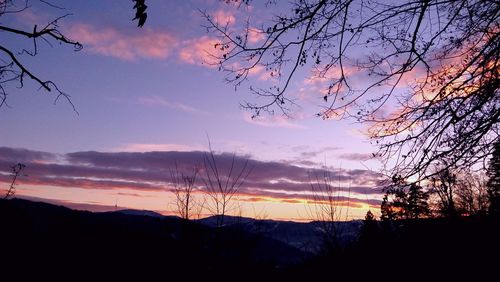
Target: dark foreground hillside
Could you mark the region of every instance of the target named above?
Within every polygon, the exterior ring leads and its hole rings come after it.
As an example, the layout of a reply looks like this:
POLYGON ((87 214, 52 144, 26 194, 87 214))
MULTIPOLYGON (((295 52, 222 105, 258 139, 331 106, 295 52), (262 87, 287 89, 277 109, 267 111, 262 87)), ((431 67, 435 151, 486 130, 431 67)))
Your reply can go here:
POLYGON ((162 278, 166 279, 179 276, 186 278, 209 277, 220 277, 224 279, 238 275, 243 275, 248 278, 259 273, 275 273, 280 269, 298 263, 304 255, 301 251, 275 240, 230 229, 219 230, 202 225, 184 221, 178 218, 135 215, 120 213, 96 213, 76 211, 63 207, 17 199, 0 201, 0 218, 1 230, 0 235, 2 264, 1 268, 20 276, 37 274, 45 277, 59 276, 64 277, 86 277, 90 279, 106 276, 113 279, 135 277, 142 279, 149 277, 162 278))
POLYGON ((2 277, 7 275, 15 277, 13 281, 24 281, 27 276, 39 278, 61 278, 68 281, 79 279, 87 281, 116 280, 124 278, 142 281, 156 280, 175 281, 181 280, 192 281, 196 279, 226 281, 256 280, 261 281, 287 281, 291 280, 310 281, 325 277, 329 281, 370 279, 435 281, 439 278, 445 281, 455 278, 481 281, 488 277, 498 277, 500 257, 500 234, 498 221, 490 218, 471 218, 452 220, 433 219, 387 223, 375 222, 362 226, 358 240, 330 252, 321 252, 313 257, 282 242, 242 228, 229 227, 220 229, 171 217, 136 215, 132 212, 120 213, 94 213, 71 210, 63 207, 17 199, 0 201, 0 244, 2 277))
MULTIPOLYGON (((281 221, 277 220, 257 219, 241 217, 225 216, 224 223, 234 229, 240 230, 243 232, 257 234, 280 241, 295 248, 297 248, 311 256, 320 253, 322 248, 322 238, 320 231, 323 225, 319 222, 315 221, 307 222, 281 221)), ((356 241, 362 222, 361 220, 352 220, 354 221, 336 222, 336 229, 342 231, 338 239, 341 246, 346 246, 356 241)), ((201 224, 214 227, 216 226, 217 216, 213 216, 197 220, 201 224)))
POLYGON ((337 276, 352 279, 373 278, 394 281, 497 281, 500 276, 500 223, 497 219, 486 217, 470 217, 472 218, 403 220, 391 222, 372 222, 364 224, 357 242, 340 251, 317 256, 301 265, 295 270, 302 274, 319 273, 332 266, 343 271, 337 276))

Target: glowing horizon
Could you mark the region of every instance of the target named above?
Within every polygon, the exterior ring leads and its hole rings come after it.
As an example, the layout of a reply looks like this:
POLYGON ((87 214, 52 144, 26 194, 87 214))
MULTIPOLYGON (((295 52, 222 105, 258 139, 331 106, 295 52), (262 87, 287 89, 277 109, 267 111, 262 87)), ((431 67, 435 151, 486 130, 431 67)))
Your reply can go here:
MULTIPOLYGON (((6 167, 17 160, 27 165, 17 182, 16 195, 22 198, 44 200, 73 208, 100 211, 114 210, 118 207, 142 210, 151 210, 166 215, 176 215, 173 188, 169 174, 175 165, 183 173, 188 173, 191 168, 199 165, 199 160, 205 153, 200 151, 128 152, 79 152, 64 154, 0 147, 0 166, 6 167)), ((313 176, 324 172, 323 168, 302 167, 295 164, 270 161, 261 161, 236 155, 236 165, 246 161, 254 168, 237 192, 228 212, 229 215, 259 218, 264 213, 268 219, 292 219, 304 221, 317 219, 310 213, 321 200, 316 198, 310 187, 313 176)), ((328 168, 333 177, 330 184, 335 187, 337 204, 345 213, 339 216, 339 220, 346 220, 362 218, 368 209, 377 210, 380 203, 381 189, 373 186, 381 181, 381 176, 370 171, 328 168)), ((202 181, 205 177, 201 168, 193 197, 197 198, 204 197, 206 201, 210 201, 202 181)), ((232 154, 215 154, 222 173, 229 167, 232 154)), ((0 181, 6 187, 11 179, 6 169, 0 175, 0 181)), ((214 215, 205 207, 199 214, 206 216, 214 215)))

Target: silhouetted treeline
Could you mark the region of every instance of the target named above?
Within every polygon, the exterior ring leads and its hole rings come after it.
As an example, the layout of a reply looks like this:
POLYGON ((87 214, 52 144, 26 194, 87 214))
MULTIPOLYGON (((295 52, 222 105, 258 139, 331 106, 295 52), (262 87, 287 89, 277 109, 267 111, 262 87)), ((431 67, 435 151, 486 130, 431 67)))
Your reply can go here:
POLYGON ((456 279, 460 281, 487 281, 498 274, 498 255, 500 251, 500 225, 498 221, 490 217, 468 217, 451 220, 447 218, 410 219, 393 221, 385 221, 365 220, 358 241, 335 253, 316 257, 293 269, 294 277, 302 277, 310 279, 327 277, 331 277, 332 281, 340 279, 364 279, 410 281, 432 281, 456 279))
POLYGON ((497 255, 500 250, 500 223, 494 217, 478 216, 459 218, 433 218, 377 221, 374 215, 369 211, 359 230, 358 240, 352 241, 340 248, 312 256, 282 242, 239 228, 238 224, 213 228, 197 222, 174 217, 158 217, 126 214, 114 212, 98 213, 75 211, 62 207, 16 199, 0 201, 1 247, 2 271, 20 281, 34 274, 39 278, 56 278, 77 277, 84 280, 133 278, 142 281, 161 278, 168 281, 181 278, 189 281, 195 279, 217 279, 221 281, 269 280, 284 281, 294 280, 309 281, 319 278, 327 278, 331 280, 364 278, 394 280, 444 278, 464 277, 473 274, 475 279, 496 274, 497 255))
POLYGON ((485 216, 498 217, 500 208, 500 141, 489 162, 489 167, 486 172, 458 171, 450 168, 440 169, 427 182, 411 182, 397 175, 393 176, 389 184, 384 187, 385 193, 381 206, 381 220, 413 219, 435 217, 452 218, 474 216, 485 216))

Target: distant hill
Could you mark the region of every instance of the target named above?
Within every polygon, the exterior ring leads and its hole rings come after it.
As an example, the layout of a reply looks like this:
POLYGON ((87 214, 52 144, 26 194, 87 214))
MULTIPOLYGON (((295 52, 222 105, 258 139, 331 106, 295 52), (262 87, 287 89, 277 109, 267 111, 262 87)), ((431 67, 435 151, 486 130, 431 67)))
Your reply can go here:
MULTIPOLYGON (((225 215, 224 219, 224 226, 227 228, 237 229, 241 231, 259 235, 274 239, 307 253, 316 254, 320 251, 322 239, 321 236, 321 222, 301 222, 261 219, 225 215)), ((341 242, 345 245, 353 242, 357 239, 362 222, 361 220, 356 220, 345 222, 338 222, 336 223, 342 231, 341 242)), ((178 217, 172 216, 165 216, 154 211, 144 210, 125 209, 108 213, 116 213, 129 215, 146 216, 160 218, 168 218, 182 220, 178 217)), ((213 228, 217 226, 217 219, 221 216, 211 216, 194 221, 213 228)))
MULTIPOLYGON (((279 269, 301 262, 306 255, 301 251, 277 240, 260 235, 229 228, 218 229, 173 217, 165 217, 153 212, 143 211, 125 211, 98 213, 72 210, 65 207, 19 199, 0 200, 0 241, 4 244, 0 247, 3 269, 19 270, 28 268, 32 271, 62 273, 70 275, 101 272, 119 277, 123 274, 131 272, 143 275, 157 274, 168 275, 168 271, 185 272, 186 277, 196 276, 223 268, 226 275, 257 269, 265 273, 274 273, 279 269)), ((20 275, 29 273, 20 271, 20 275)))
POLYGON ((129 215, 132 215, 147 216, 160 218, 165 216, 161 214, 153 211, 148 210, 144 210, 126 209, 122 209, 124 210, 118 210, 113 212, 118 213, 129 215))
MULTIPOLYGON (((288 221, 266 220, 260 220, 251 218, 230 216, 225 216, 223 225, 238 229, 255 234, 259 234, 267 237, 272 238, 311 254, 315 254, 319 252, 321 248, 321 222, 298 222, 288 221)), ((338 230, 342 230, 340 239, 342 244, 346 245, 353 242, 357 239, 362 222, 359 219, 354 221, 340 222, 334 223, 339 226, 338 230)), ((217 223, 217 216, 211 216, 197 221, 208 226, 215 227, 217 223)))
MULTIPOLYGON (((321 236, 321 222, 301 222, 260 219, 225 215, 224 220, 224 226, 227 228, 236 229, 246 233, 255 234, 276 240, 310 254, 316 254, 320 251, 322 239, 321 236)), ((343 245, 353 242, 357 239, 362 222, 359 220, 344 222, 338 222, 336 223, 342 231, 340 240, 343 245)), ((125 209, 108 213, 116 213, 130 215, 155 217, 156 218, 168 218, 182 220, 178 217, 172 216, 165 216, 154 211, 144 210, 125 209)), ((211 216, 194 221, 213 228, 217 227, 217 219, 221 216, 211 216)))

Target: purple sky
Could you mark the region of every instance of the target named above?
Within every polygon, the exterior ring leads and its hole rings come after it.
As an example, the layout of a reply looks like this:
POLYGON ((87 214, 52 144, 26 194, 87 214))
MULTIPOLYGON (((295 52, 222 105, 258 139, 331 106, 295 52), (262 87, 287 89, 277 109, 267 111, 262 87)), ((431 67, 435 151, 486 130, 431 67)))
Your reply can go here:
MULTIPOLYGON (((217 153, 236 153, 241 160, 250 158, 256 168, 241 192, 247 216, 253 216, 252 210, 265 209, 270 218, 306 218, 303 212, 305 194, 310 189, 307 174, 324 163, 339 170, 345 185, 351 185, 353 202, 358 204, 350 216, 361 217, 370 205, 378 205, 377 175, 365 169, 378 170, 378 162, 367 158, 377 149, 368 143, 368 138, 361 133, 365 128, 351 121, 323 120, 314 116, 322 105, 321 94, 315 82, 307 79, 307 73, 298 76, 288 92, 301 103, 290 120, 278 115, 251 120, 251 113, 238 108, 241 101, 252 99, 246 84, 236 90, 224 82, 224 74, 202 62, 210 59, 207 55, 216 40, 201 26, 206 23, 197 9, 206 10, 216 18, 238 28, 250 15, 252 22, 261 22, 273 11, 259 5, 239 10, 220 1, 148 1, 148 19, 143 29, 136 28, 131 1, 53 1, 66 9, 59 10, 34 1, 31 8, 21 13, 2 16, 2 24, 29 30, 36 24, 41 25, 58 16, 73 13, 59 24, 65 34, 84 45, 83 51, 75 52, 69 47, 39 43, 38 57, 20 56, 23 62, 44 79, 51 79, 69 94, 79 113, 73 112, 69 104, 62 100, 54 105, 54 96, 41 90, 34 83, 27 81, 24 88, 9 86, 8 107, 0 107, 0 171, 7 172, 10 164, 21 161, 28 163, 27 173, 18 188, 18 195, 39 198, 82 206, 113 206, 116 200, 128 207, 157 210, 168 213, 168 182, 164 178, 165 169, 175 160, 182 164, 199 161, 201 152, 208 150, 207 135, 217 153), (140 154, 152 151, 166 151, 140 154)), ((30 47, 29 42, 0 34, 8 47, 18 49, 30 47)), ((252 76, 253 85, 273 83, 263 70, 257 70, 252 76)), ((6 174, 0 174, 0 181, 8 181, 6 174)), ((257 33, 252 40, 261 40, 257 33)))

